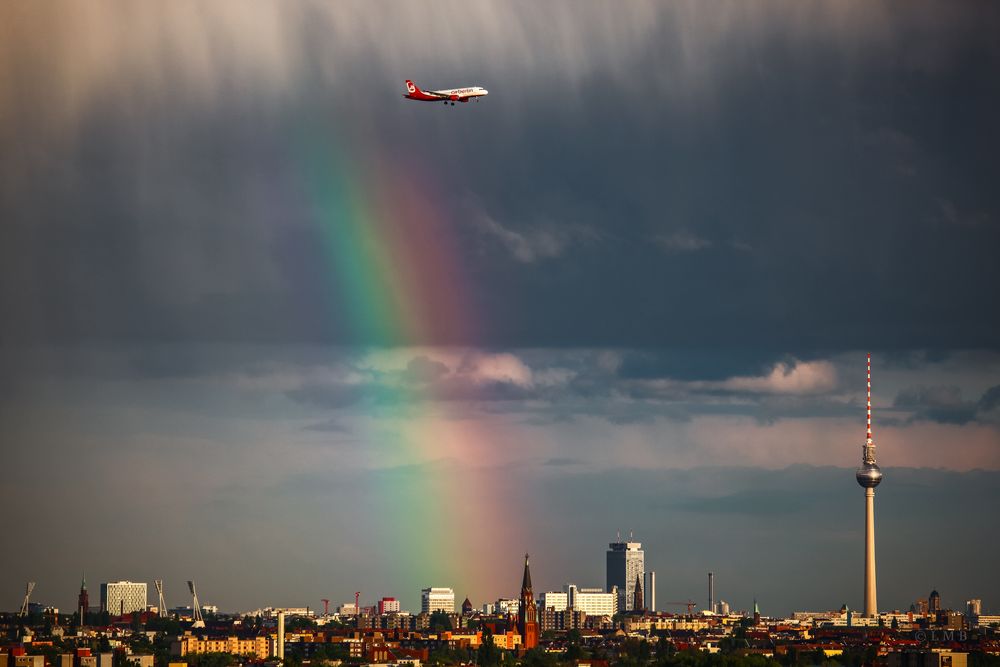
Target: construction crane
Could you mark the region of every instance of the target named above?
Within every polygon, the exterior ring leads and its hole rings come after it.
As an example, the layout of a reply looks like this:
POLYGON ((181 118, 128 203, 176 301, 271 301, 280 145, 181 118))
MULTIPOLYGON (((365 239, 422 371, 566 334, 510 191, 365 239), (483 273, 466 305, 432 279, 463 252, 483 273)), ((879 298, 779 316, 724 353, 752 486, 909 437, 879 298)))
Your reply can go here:
POLYGON ((187 583, 190 591, 193 597, 192 610, 192 617, 193 621, 192 628, 206 628, 205 623, 203 619, 197 594, 195 584, 190 579, 187 583))
POLYGON ((34 588, 37 583, 28 581, 26 585, 26 590, 24 598, 18 616, 20 617, 24 617, 28 615, 29 601, 34 588))
POLYGON ((329 604, 330 600, 328 599, 321 599, 321 603, 322 601, 324 605, 324 616, 328 616, 329 614, 329 604))
POLYGON ((697 603, 689 599, 688 601, 678 602, 674 601, 673 603, 669 601, 661 604, 677 606, 683 606, 687 608, 687 615, 692 615, 694 609, 697 605, 697 603))

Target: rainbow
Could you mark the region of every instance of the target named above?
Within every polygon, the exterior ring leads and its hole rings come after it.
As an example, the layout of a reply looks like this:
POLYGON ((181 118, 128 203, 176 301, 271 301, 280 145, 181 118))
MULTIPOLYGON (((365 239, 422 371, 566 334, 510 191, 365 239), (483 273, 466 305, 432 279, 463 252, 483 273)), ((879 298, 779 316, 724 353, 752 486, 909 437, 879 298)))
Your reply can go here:
MULTIPOLYGON (((460 345, 476 339, 480 319, 466 287, 468 283, 457 240, 456 222, 433 202, 441 201, 434 183, 418 165, 407 165, 404 158, 356 151, 311 131, 307 142, 299 141, 298 170, 307 203, 307 215, 317 230, 329 276, 327 314, 333 327, 372 357, 461 356, 463 348, 416 348, 442 341, 460 345)), ((512 534, 516 527, 495 521, 511 494, 496 474, 475 471, 475 463, 486 460, 503 435, 467 414, 468 402, 434 394, 433 383, 389 383, 364 401, 366 431, 361 439, 370 445, 371 484, 381 486, 366 495, 376 506, 363 508, 364 521, 376 523, 381 548, 397 549, 400 557, 379 566, 403 570, 386 579, 405 586, 454 586, 459 603, 465 594, 497 595, 497 590, 481 590, 497 571, 501 576, 516 569, 516 559, 508 560, 505 548, 518 555, 525 547, 512 534), (492 534, 492 541, 468 544, 492 534)), ((405 599, 417 591, 403 591, 405 599)))

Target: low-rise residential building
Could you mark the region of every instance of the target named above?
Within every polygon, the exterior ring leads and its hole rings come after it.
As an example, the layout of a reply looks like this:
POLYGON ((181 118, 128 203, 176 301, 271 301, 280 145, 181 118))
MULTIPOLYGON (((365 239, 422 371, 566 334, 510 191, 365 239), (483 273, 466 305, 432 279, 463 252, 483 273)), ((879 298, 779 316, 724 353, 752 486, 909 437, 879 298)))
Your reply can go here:
POLYGON ((171 643, 171 654, 180 657, 191 654, 218 653, 227 653, 244 656, 255 656, 259 658, 266 658, 271 657, 270 644, 268 637, 262 636, 243 638, 232 636, 221 638, 201 638, 193 636, 184 636, 171 643))
POLYGON ((499 633, 492 635, 493 641, 496 646, 502 649, 509 650, 515 650, 521 643, 521 635, 514 631, 508 631, 504 633, 499 633))
POLYGON ((569 609, 557 610, 550 608, 546 608, 539 612, 539 623, 542 631, 559 631, 584 628, 586 624, 587 616, 586 612, 569 609))

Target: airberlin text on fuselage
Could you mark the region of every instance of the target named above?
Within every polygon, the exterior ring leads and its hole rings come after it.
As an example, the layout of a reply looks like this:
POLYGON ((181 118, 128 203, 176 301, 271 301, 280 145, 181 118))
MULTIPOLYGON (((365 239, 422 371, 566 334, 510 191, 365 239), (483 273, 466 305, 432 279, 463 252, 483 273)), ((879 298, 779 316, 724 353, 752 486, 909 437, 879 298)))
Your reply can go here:
POLYGON ((453 103, 457 101, 467 102, 471 99, 482 97, 488 94, 487 90, 479 86, 470 86, 452 89, 422 90, 414 84, 412 80, 405 80, 407 93, 403 96, 413 100, 430 101, 441 101, 453 103))

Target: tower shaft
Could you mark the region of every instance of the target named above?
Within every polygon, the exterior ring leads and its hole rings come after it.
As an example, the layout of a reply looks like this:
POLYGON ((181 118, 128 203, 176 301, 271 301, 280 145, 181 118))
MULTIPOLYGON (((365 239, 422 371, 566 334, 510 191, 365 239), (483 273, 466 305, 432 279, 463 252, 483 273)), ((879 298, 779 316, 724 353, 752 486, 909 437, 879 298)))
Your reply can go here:
POLYGON ((864 616, 873 617, 877 615, 876 568, 875 555, 874 501, 874 488, 866 488, 865 493, 866 519, 864 586, 864 616))

